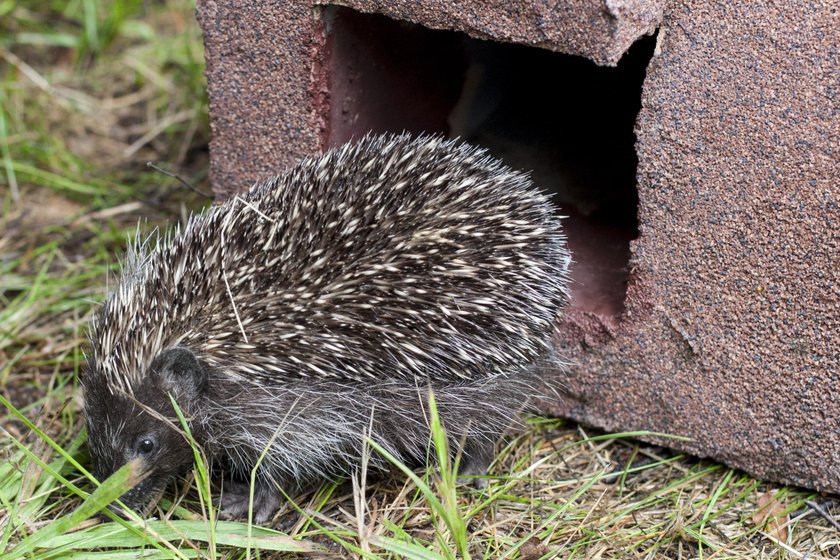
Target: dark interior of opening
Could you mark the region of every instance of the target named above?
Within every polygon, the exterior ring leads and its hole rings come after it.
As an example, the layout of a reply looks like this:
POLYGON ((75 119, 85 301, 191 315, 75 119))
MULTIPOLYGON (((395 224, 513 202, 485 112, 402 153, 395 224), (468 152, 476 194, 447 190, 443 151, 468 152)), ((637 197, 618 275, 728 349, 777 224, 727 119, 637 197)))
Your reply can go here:
POLYGON ((328 63, 331 110, 326 144, 331 147, 372 132, 438 132, 482 146, 514 168, 531 171, 536 185, 553 193, 553 198, 567 218, 564 223, 575 262, 573 266, 572 310, 593 312, 608 320, 617 320, 623 312, 628 272, 629 242, 637 237, 636 159, 633 128, 640 105, 642 81, 654 47, 653 37, 640 40, 624 55, 617 68, 600 67, 586 59, 530 47, 477 40, 456 32, 438 31, 376 15, 363 14, 344 8, 332 7, 323 12, 328 31, 328 63))

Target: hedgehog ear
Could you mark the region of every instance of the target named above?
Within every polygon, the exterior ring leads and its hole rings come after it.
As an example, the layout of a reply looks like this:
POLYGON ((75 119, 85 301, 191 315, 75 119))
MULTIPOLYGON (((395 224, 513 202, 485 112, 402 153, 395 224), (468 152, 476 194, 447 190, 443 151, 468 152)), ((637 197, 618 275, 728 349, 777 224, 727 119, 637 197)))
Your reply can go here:
POLYGON ((177 400, 188 406, 204 392, 207 376, 205 369, 192 351, 182 347, 175 347, 161 353, 155 361, 154 370, 157 374, 163 389, 173 394, 177 400))

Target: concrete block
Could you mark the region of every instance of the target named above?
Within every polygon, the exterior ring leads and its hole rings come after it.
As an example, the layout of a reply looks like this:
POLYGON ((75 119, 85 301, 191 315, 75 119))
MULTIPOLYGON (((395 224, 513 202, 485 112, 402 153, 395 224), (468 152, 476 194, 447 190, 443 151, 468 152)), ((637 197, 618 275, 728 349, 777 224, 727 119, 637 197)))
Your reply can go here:
POLYGON ((840 493, 840 219, 835 8, 828 0, 808 3, 617 1, 540 2, 344 0, 341 7, 320 5, 313 0, 237 2, 199 0, 198 15, 205 34, 213 132, 211 174, 217 195, 226 198, 306 156, 371 131, 428 131, 460 136, 483 146, 515 167, 532 169, 536 183, 553 191, 564 212, 575 263, 572 307, 557 329, 556 345, 575 365, 559 377, 564 397, 545 404, 549 411, 609 430, 651 430, 690 437, 686 442, 652 438, 659 443, 716 459, 769 480, 840 493))

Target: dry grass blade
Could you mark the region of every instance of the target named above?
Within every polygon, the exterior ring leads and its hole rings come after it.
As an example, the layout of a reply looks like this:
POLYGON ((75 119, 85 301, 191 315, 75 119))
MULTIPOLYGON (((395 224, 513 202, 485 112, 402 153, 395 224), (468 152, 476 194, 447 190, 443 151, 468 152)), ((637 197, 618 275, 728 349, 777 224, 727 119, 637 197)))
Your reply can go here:
POLYGON ((787 527, 790 521, 785 504, 776 498, 773 493, 768 491, 762 494, 758 500, 758 508, 752 516, 753 523, 760 529, 764 530, 773 538, 783 543, 787 541, 788 534, 787 527))

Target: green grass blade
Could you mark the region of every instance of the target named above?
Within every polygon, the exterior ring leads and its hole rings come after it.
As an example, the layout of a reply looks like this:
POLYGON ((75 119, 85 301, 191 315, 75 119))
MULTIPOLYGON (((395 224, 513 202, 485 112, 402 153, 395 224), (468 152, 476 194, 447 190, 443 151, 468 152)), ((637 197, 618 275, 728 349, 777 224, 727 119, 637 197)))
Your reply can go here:
MULTIPOLYGON (((305 552, 315 550, 310 543, 296 540, 281 532, 257 526, 250 528, 251 534, 249 538, 249 528, 247 523, 220 521, 215 524, 214 544, 245 549, 249 547, 266 551, 305 552)), ((89 550, 97 548, 139 548, 148 544, 148 536, 131 532, 126 528, 114 523, 107 523, 73 533, 53 535, 40 543, 42 548, 61 548, 71 550, 89 550)), ((133 524, 137 529, 153 531, 160 538, 173 542, 186 538, 192 541, 211 543, 206 522, 199 520, 177 520, 175 521, 152 521, 142 524, 133 524)))
POLYGON ((53 189, 58 192, 64 192, 85 195, 94 195, 101 194, 101 189, 100 187, 83 184, 53 172, 47 171, 19 161, 14 161, 12 167, 15 173, 32 181, 42 185, 53 189))
POLYGON ((370 540, 371 543, 391 553, 399 555, 399 557, 411 560, 446 560, 446 557, 419 545, 410 542, 389 537, 378 537, 370 540))
POLYGON ((381 446, 371 439, 367 438, 368 444, 402 472, 414 483, 428 501, 430 506, 436 514, 443 518, 446 514, 446 510, 431 488, 420 477, 381 446))
POLYGON ((206 522, 202 522, 209 537, 208 542, 211 556, 215 557, 215 547, 216 543, 215 534, 217 524, 215 520, 216 513, 212 503, 211 486, 208 464, 200 447, 195 440, 185 416, 172 395, 170 394, 170 401, 177 415, 181 428, 184 432, 190 444, 194 457, 196 484, 202 509, 205 513, 206 522))
POLYGON ((207 558, 201 551, 191 550, 183 550, 177 555, 170 551, 153 550, 145 549, 140 550, 134 549, 121 550, 112 550, 95 552, 91 551, 62 553, 59 557, 51 551, 35 556, 32 560, 145 560, 163 560, 201 558, 207 558))
POLYGON ((8 558, 22 558, 39 547, 49 546, 49 540, 64 534, 85 520, 91 517, 103 509, 135 485, 142 479, 141 466, 140 460, 135 460, 126 464, 118 470, 89 495, 77 509, 69 514, 59 518, 19 542, 9 553, 8 558))
POLYGON ((13 43, 37 46, 57 47, 66 48, 75 48, 79 45, 79 41, 78 37, 68 33, 26 32, 21 32, 13 35, 13 43))
MULTIPOLYGON (((23 423, 35 434, 44 441, 72 466, 83 474, 87 478, 92 481, 96 480, 74 457, 39 428, 15 407, 0 393, 0 404, 12 413, 13 416, 23 423)), ((25 453, 29 449, 24 449, 25 453)))
MULTIPOLYGON (((457 477, 458 461, 452 461, 446 433, 441 423, 434 393, 430 389, 429 396, 430 426, 431 434, 437 456, 439 472, 439 482, 438 486, 441 494, 441 503, 443 507, 443 520, 454 540, 459 553, 464 560, 469 560, 470 556, 467 538, 466 522, 459 509, 457 490, 457 477)), ((446 543, 440 539, 442 547, 446 550, 446 543)))

